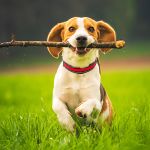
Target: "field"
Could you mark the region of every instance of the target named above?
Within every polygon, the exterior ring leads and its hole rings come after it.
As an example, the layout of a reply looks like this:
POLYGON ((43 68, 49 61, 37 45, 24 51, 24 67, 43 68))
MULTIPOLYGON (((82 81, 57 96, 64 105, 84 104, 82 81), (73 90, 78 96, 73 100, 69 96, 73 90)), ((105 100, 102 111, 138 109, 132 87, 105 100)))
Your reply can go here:
POLYGON ((80 129, 78 135, 76 132, 72 134, 62 129, 58 122, 56 117, 51 108, 53 83, 54 75, 46 73, 44 74, 35 74, 31 75, 25 74, 0 75, 0 149, 5 150, 9 149, 16 150, 25 149, 23 150, 52 149, 81 149, 85 150, 92 149, 116 150, 141 149, 150 149, 150 96, 149 92, 150 88, 150 70, 143 70, 139 71, 133 70, 135 71, 118 71, 104 72, 102 75, 102 81, 112 101, 116 115, 113 122, 112 127, 104 126, 101 131, 94 127, 88 127, 84 126, 80 129))

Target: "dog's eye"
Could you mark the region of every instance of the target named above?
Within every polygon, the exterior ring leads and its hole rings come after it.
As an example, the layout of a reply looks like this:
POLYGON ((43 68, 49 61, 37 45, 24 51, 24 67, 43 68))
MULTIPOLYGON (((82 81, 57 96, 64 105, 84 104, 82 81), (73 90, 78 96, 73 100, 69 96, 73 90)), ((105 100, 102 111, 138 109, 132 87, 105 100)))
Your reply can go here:
POLYGON ((94 27, 89 27, 88 30, 89 32, 93 33, 95 31, 94 27))
POLYGON ((75 31, 75 27, 71 26, 71 28, 70 26, 68 30, 71 32, 75 31))

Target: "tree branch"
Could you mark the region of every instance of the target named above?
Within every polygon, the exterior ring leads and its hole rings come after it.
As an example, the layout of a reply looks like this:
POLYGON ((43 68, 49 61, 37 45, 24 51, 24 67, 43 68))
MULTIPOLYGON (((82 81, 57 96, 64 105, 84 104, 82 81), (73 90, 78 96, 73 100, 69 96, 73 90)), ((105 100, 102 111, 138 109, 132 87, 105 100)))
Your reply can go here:
MULTIPOLYGON (((59 42, 55 42, 39 41, 18 41, 14 39, 11 40, 13 41, 8 42, 4 42, 0 43, 0 48, 9 47, 20 47, 18 46, 22 47, 33 46, 38 46, 53 47, 59 47, 57 48, 64 47, 72 47, 69 43, 59 42)), ((116 49, 123 48, 125 45, 125 41, 121 40, 114 42, 97 43, 93 43, 87 46, 89 47, 86 48, 118 48, 116 49)))

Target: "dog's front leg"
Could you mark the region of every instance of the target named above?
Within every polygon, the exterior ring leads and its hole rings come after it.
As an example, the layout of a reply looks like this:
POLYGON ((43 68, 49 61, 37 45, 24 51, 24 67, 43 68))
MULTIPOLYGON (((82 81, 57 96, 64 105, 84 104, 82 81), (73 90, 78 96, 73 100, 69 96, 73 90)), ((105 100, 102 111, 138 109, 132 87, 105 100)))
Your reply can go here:
POLYGON ((61 125, 65 127, 67 130, 72 132, 73 130, 74 132, 75 124, 75 123, 71 116, 69 111, 68 111, 67 107, 60 99, 56 98, 54 98, 53 101, 53 103, 52 107, 57 116, 58 119, 61 125))
POLYGON ((96 114, 98 115, 100 112, 102 107, 102 103, 101 105, 100 100, 94 99, 90 99, 80 104, 80 106, 75 109, 75 113, 80 117, 82 117, 87 118, 85 117, 89 118, 94 110, 95 111, 98 112, 96 114))

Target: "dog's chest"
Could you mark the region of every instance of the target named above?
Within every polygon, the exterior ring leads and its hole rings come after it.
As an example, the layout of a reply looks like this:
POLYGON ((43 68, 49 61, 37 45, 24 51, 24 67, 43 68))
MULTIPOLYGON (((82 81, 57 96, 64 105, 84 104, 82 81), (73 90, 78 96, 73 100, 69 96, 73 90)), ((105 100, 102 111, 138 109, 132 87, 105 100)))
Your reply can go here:
POLYGON ((79 106, 80 103, 87 100, 88 99, 97 98, 99 97, 99 93, 100 81, 99 72, 97 66, 91 71, 87 73, 83 74, 76 74, 69 71, 64 68, 61 64, 56 74, 55 78, 54 91, 54 95, 56 95, 61 100, 65 103, 66 103, 69 108, 73 109, 79 106))

